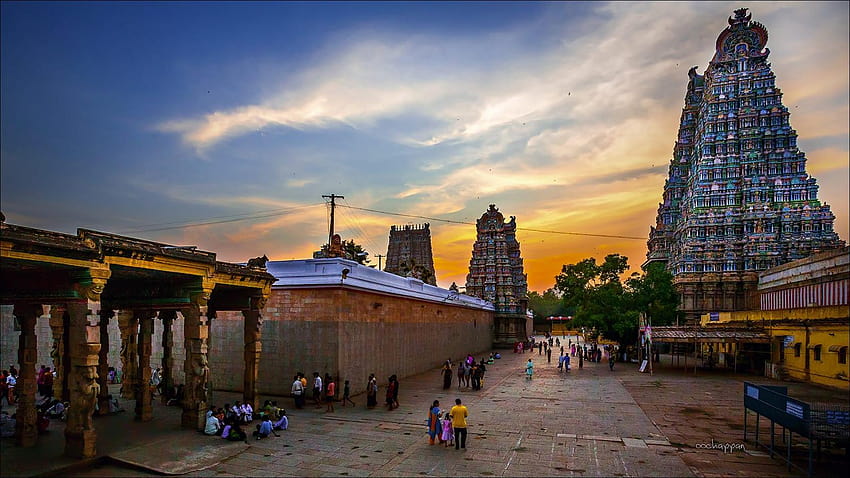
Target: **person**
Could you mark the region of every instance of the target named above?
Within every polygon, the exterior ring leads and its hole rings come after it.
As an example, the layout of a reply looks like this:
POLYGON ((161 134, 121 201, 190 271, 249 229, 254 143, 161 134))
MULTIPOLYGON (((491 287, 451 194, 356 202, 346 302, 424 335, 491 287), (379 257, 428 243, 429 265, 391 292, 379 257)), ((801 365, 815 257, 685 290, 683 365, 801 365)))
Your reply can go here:
POLYGON ((551 363, 552 349, 552 348, 550 345, 546 350, 547 359, 547 363, 551 363))
POLYGON ((367 385, 367 408, 374 408, 377 404, 377 392, 378 390, 377 381, 374 373, 370 373, 367 385))
POLYGON ((345 380, 344 385, 343 397, 342 402, 342 406, 344 407, 346 406, 346 402, 350 402, 352 406, 355 406, 355 404, 350 398, 350 382, 349 380, 345 380))
POLYGON ((584 359, 582 354, 580 352, 578 356, 579 358, 579 369, 582 369, 583 367, 583 363, 584 359))
POLYGON ((559 372, 562 371, 564 364, 564 358, 565 360, 563 348, 562 350, 561 348, 559 359, 558 357, 558 365, 557 367, 559 372))
POLYGON ((299 409, 303 408, 304 402, 304 388, 300 378, 296 375, 292 384, 291 389, 291 393, 294 399, 296 409, 299 409))
POLYGON ((458 385, 458 386, 459 391, 461 387, 463 382, 465 362, 461 361, 459 361, 457 373, 458 385))
POLYGON ((114 396, 110 394, 107 396, 108 400, 108 405, 109 413, 112 414, 121 412, 125 411, 116 398, 112 397, 114 396))
POLYGON ((444 365, 441 372, 443 377, 443 389, 450 389, 451 385, 453 373, 449 360, 447 360, 444 365))
POLYGON ((264 421, 256 426, 256 430, 252 435, 258 440, 269 437, 268 436, 273 434, 274 436, 279 437, 274 431, 272 427, 272 423, 270 417, 265 417, 264 421))
POLYGON ((15 404, 15 395, 16 379, 16 375, 10 370, 6 377, 7 399, 8 404, 11 405, 15 404))
POLYGON ((334 413, 334 407, 335 391, 336 384, 330 375, 327 375, 326 386, 326 399, 327 405, 326 412, 334 413))
POLYGON ((609 371, 613 371, 615 360, 615 354, 613 353, 609 353, 609 371))
POLYGON ((461 399, 457 398, 455 401, 456 405, 451 409, 450 414, 452 421, 452 427, 456 437, 455 448, 457 450, 462 448, 465 449, 467 433, 467 424, 468 410, 466 406, 462 405, 461 399))
POLYGON ((530 381, 533 377, 533 369, 534 365, 532 359, 529 358, 527 363, 526 366, 526 378, 530 381))
POLYGON ((323 384, 322 379, 318 372, 313 373, 314 378, 313 383, 313 398, 317 409, 321 407, 321 395, 323 388, 323 384))
POLYGON ((388 407, 388 411, 393 409, 394 400, 393 396, 394 396, 393 392, 395 385, 393 380, 394 376, 390 376, 388 380, 388 385, 386 393, 386 404, 388 407))
POLYGON ((221 423, 219 419, 216 415, 210 415, 206 421, 204 432, 206 435, 213 436, 219 436, 223 433, 223 428, 221 423))
POLYGON ((162 368, 158 367, 153 371, 150 381, 150 387, 151 395, 153 398, 160 389, 160 386, 162 381, 161 372, 162 368))
POLYGON ((227 425, 222 433, 222 438, 223 438, 229 441, 243 441, 247 444, 247 433, 242 429, 241 424, 237 422, 232 425, 227 425))
POLYGON ((441 438, 443 443, 444 443, 445 447, 454 446, 454 434, 450 414, 449 412, 446 412, 443 419, 441 423, 442 429, 442 434, 441 438))
POLYGON ((399 403, 398 399, 399 395, 399 383, 396 375, 395 374, 391 377, 392 379, 394 384, 393 393, 393 408, 397 408, 399 407, 399 403))
POLYGON ((48 367, 44 377, 44 382, 45 396, 52 397, 53 395, 54 379, 54 375, 52 369, 48 367))
POLYGON ((473 368, 474 359, 472 364, 468 361, 464 363, 464 382, 467 388, 471 387, 471 381, 473 368))
POLYGON ((571 359, 569 355, 565 355, 565 362, 564 364, 565 372, 569 372, 570 370, 570 365, 571 359))
POLYGON ((430 445, 435 445, 435 440, 438 436, 442 441, 442 432, 440 418, 441 412, 438 400, 434 400, 429 410, 427 421, 429 440, 430 445))
POLYGON ((247 402, 245 402, 240 409, 241 413, 244 423, 249 423, 253 421, 253 408, 251 404, 247 402))
POLYGON ((43 397, 47 395, 44 390, 44 377, 46 365, 41 365, 39 372, 38 370, 36 381, 38 394, 43 397))
POLYGON ((280 411, 280 418, 275 422, 272 425, 273 430, 288 430, 288 418, 286 415, 286 410, 282 409, 280 411))

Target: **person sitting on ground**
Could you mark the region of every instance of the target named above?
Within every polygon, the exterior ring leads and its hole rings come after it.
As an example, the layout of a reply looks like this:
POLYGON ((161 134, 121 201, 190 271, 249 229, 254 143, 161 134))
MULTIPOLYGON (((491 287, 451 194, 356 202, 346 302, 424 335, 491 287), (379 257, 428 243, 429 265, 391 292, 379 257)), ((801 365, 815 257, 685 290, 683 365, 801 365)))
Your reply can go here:
POLYGON ((288 430, 288 418, 284 409, 280 409, 281 415, 279 419, 275 422, 272 425, 273 430, 288 430))
POLYGON ((272 427, 272 423, 269 417, 266 417, 262 423, 256 426, 256 430, 252 435, 258 440, 265 438, 272 434, 277 437, 280 437, 274 431, 272 427))
POLYGON ((225 431, 222 434, 222 438, 223 438, 229 441, 243 441, 247 444, 247 434, 238 422, 234 424, 227 426, 225 431))
POLYGON ((249 423, 253 421, 253 409, 250 403, 245 402, 240 409, 242 417, 244 423, 249 423))
POLYGON ((217 415, 211 415, 207 418, 204 430, 204 434, 211 436, 220 436, 223 431, 223 427, 217 415))

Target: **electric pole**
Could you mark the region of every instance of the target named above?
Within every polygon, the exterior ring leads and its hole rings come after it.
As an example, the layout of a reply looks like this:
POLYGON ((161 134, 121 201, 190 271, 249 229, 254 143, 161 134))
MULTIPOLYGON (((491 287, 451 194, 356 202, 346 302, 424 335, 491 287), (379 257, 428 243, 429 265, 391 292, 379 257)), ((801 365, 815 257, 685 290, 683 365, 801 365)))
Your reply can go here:
POLYGON ((332 194, 330 195, 323 195, 322 198, 329 198, 331 207, 330 212, 330 221, 329 236, 328 245, 329 251, 332 241, 332 237, 334 233, 334 221, 335 199, 340 198, 344 199, 344 196, 332 194))
POLYGON ((381 263, 381 258, 386 256, 378 254, 375 256, 379 259, 378 270, 382 270, 381 263))

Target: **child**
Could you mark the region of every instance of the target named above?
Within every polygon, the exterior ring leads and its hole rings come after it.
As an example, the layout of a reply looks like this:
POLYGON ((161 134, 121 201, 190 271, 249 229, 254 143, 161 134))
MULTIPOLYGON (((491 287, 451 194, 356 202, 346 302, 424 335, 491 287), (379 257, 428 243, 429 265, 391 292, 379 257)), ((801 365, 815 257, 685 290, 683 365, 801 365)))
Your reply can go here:
POLYGON ((453 446, 454 436, 451 419, 448 412, 446 412, 443 419, 442 424, 442 434, 441 438, 446 447, 453 446))
POLYGON ((273 423, 272 428, 274 430, 288 430, 288 418, 284 409, 280 409, 281 414, 280 418, 277 422, 273 423))
POLYGON ((335 382, 330 375, 326 375, 326 401, 327 405, 326 412, 334 413, 334 405, 333 407, 334 400, 336 383, 335 382))
POLYGON ((343 395, 342 406, 345 407, 346 405, 346 401, 350 402, 352 406, 355 406, 355 404, 350 398, 350 384, 349 380, 345 380, 344 385, 344 390, 343 395))

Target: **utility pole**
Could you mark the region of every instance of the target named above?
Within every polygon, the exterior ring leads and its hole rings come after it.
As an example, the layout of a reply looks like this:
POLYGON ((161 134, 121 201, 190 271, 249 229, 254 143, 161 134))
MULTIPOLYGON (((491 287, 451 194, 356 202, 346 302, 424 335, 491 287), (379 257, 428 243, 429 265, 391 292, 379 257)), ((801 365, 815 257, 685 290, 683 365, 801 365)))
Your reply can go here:
POLYGON ((379 259, 378 270, 382 270, 381 263, 381 258, 386 256, 378 254, 375 256, 379 259))
POLYGON ((331 207, 330 214, 330 224, 329 233, 328 248, 330 248, 332 242, 332 238, 334 233, 334 221, 335 199, 340 198, 344 199, 344 196, 332 194, 330 195, 323 195, 322 198, 329 198, 331 207))

